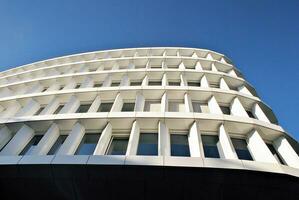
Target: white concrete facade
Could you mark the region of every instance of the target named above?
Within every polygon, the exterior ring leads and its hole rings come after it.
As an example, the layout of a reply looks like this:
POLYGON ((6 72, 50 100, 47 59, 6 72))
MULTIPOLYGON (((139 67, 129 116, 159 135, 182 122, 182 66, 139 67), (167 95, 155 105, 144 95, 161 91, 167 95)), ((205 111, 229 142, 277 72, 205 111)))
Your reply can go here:
POLYGON ((170 165, 169 160, 171 156, 171 165, 195 167, 213 167, 265 171, 290 174, 299 177, 299 166, 298 147, 294 146, 286 132, 278 124, 270 108, 257 96, 254 90, 228 58, 221 54, 209 50, 189 48, 159 47, 155 48, 146 48, 124 49, 93 52, 56 58, 11 69, 0 73, 0 164, 14 163, 19 164, 25 163, 37 164, 46 162, 50 164, 61 163, 71 164, 90 163, 95 164, 95 160, 100 164, 157 165, 170 165), (175 155, 174 135, 186 136, 187 153, 184 160, 175 155), (156 140, 150 138, 157 152, 150 156, 142 156, 142 141, 145 135, 157 136, 156 140), (233 138, 245 140, 252 161, 239 159, 239 151, 234 145, 233 138), (210 158, 205 142, 205 136, 216 137, 218 142, 215 146, 219 154, 218 158, 210 158), (113 151, 114 142, 121 142, 125 143, 121 152, 113 151), (93 150, 88 154, 80 154, 80 150, 85 144, 93 150), (118 153, 123 157, 118 163, 112 158, 118 153), (269 145, 273 145, 274 151, 269 149, 269 145), (43 157, 51 158, 46 161, 43 157), (52 150, 58 146, 57 151, 52 150), (56 143, 61 140, 61 144, 56 143), (281 161, 277 160, 277 155, 281 161))

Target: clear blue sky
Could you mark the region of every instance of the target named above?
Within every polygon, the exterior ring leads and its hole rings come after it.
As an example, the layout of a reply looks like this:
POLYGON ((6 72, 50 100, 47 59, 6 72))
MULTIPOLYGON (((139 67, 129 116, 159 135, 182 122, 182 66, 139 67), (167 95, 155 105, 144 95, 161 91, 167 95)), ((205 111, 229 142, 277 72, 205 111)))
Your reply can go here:
POLYGON ((0 69, 2 70, 44 59, 76 53, 115 48, 154 46, 180 46, 206 48, 223 53, 230 57, 252 85, 256 88, 260 96, 274 111, 281 125, 292 135, 299 139, 299 111, 298 107, 299 93, 298 85, 299 75, 299 1, 257 0, 240 1, 236 0, 224 0, 220 1, 208 0, 183 0, 179 1, 159 0, 106 0, 87 0, 83 1, 69 0, 52 0, 48 1, 32 0, 21 1, 7 0, 0 0, 0 69))

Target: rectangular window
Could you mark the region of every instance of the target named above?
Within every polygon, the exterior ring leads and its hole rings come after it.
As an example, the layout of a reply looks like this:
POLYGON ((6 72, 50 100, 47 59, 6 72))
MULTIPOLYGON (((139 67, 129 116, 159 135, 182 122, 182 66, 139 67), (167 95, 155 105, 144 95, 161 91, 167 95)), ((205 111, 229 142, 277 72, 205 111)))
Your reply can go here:
POLYGON ((44 92, 50 87, 46 87, 41 91, 44 92))
POLYGON ((84 105, 80 105, 76 112, 77 113, 87 113, 91 105, 92 104, 82 104, 84 105))
POLYGON ((177 101, 172 101, 168 102, 168 111, 171 112, 185 112, 185 105, 183 101, 179 101, 179 100, 177 101))
POLYGON ((78 84, 75 86, 75 90, 76 89, 80 88, 81 84, 78 84))
POLYGON ((102 83, 96 83, 95 82, 94 87, 102 87, 102 83))
POLYGON ((97 112, 110 112, 111 109, 113 104, 112 102, 108 102, 106 103, 101 103, 97 112))
POLYGON ((180 67, 177 65, 167 65, 167 68, 170 69, 176 69, 180 67))
POLYGON ((247 113, 250 118, 256 119, 256 118, 251 111, 247 110, 246 111, 247 113))
POLYGON ((124 138, 120 137, 119 138, 115 137, 113 137, 107 152, 107 155, 125 155, 126 153, 128 142, 129 139, 128 138, 124 138))
POLYGON ((150 86, 161 86, 162 84, 162 82, 160 81, 149 81, 148 84, 150 86))
POLYGON ((188 84, 188 86, 199 87, 201 86, 200 82, 198 81, 189 81, 188 84))
POLYGON ((220 85, 217 83, 211 83, 208 85, 212 88, 220 88, 220 85))
POLYGON ((169 81, 168 84, 170 86, 180 86, 180 81, 169 81))
POLYGON ((277 161, 281 164, 285 165, 285 164, 282 158, 276 150, 272 144, 267 143, 267 146, 277 161))
POLYGON ((55 155, 61 147, 65 140, 66 140, 67 136, 68 135, 60 135, 54 144, 51 148, 49 152, 48 151, 48 155, 55 155))
POLYGON ((80 144, 75 153, 75 155, 92 155, 95 149, 99 139, 100 135, 101 134, 91 134, 85 133, 85 134, 80 144))
POLYGON ((161 100, 147 100, 146 102, 145 100, 144 111, 145 112, 161 112, 161 100))
POLYGON ((123 106, 121 111, 124 112, 133 112, 134 111, 135 103, 123 103, 123 106))
POLYGON ((57 114, 61 111, 64 106, 65 105, 59 105, 58 107, 53 114, 57 114))
POLYGON ((162 65, 151 65, 151 69, 157 69, 162 68, 162 65))
POLYGON ((246 160, 253 160, 251 155, 247 147, 247 143, 246 140, 242 139, 231 138, 231 140, 232 142, 236 152, 239 159, 246 160))
POLYGON ((221 110, 223 114, 230 115, 231 113, 230 107, 226 106, 220 106, 221 110))
POLYGON ((111 85, 111 87, 116 87, 120 85, 120 82, 112 82, 111 85))
POLYGON ((91 68, 90 67, 89 72, 94 72, 98 69, 96 68, 91 68))
POLYGON ((130 81, 130 86, 141 86, 142 82, 140 81, 132 81, 131 83, 130 81))
POLYGON ((208 103, 200 102, 194 101, 196 102, 192 102, 193 110, 193 112, 202 113, 209 113, 210 111, 208 105, 208 103))
POLYGON ((156 133, 141 133, 139 138, 139 142, 138 146, 137 155, 158 155, 158 134, 156 133))
POLYGON ((44 135, 35 135, 25 147, 19 155, 30 155, 35 147, 36 147, 39 142, 43 136, 44 135))
POLYGON ((171 156, 182 156, 189 157, 190 155, 190 153, 188 139, 187 135, 175 134, 171 134, 171 156))
POLYGON ((38 115, 42 112, 45 107, 41 106, 43 107, 38 108, 40 109, 33 115, 38 115))
POLYGON ((185 68, 188 69, 195 69, 195 66, 185 65, 185 68))
POLYGON ((210 158, 220 158, 219 152, 218 149, 217 144, 219 140, 218 136, 214 135, 202 135, 202 140, 204 152, 205 157, 210 158))

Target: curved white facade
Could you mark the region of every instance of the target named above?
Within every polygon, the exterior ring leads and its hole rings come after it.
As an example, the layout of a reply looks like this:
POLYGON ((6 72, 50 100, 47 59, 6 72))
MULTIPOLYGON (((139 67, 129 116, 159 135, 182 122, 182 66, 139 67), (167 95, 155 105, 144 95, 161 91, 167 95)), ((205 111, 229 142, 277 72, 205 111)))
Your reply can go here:
POLYGON ((271 110, 257 95, 254 89, 242 76, 228 58, 221 54, 208 50, 189 48, 161 47, 157 48, 145 48, 110 50, 73 55, 42 61, 5 71, 0 74, 0 165, 15 164, 76 164, 177 166, 225 168, 264 171, 299 176, 298 144, 278 125, 275 117, 271 110))

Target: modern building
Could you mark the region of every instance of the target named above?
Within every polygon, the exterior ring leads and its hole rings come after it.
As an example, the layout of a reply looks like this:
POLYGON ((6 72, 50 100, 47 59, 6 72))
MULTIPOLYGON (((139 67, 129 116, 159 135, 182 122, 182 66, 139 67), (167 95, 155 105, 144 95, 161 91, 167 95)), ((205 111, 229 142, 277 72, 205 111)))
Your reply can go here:
POLYGON ((260 99, 255 90, 244 78, 242 74, 227 57, 214 51, 192 48, 158 47, 156 48, 135 48, 93 52, 60 57, 30 64, 4 71, 0 75, 0 195, 6 199, 139 199, 299 199, 299 144, 279 124, 271 108, 260 99))

